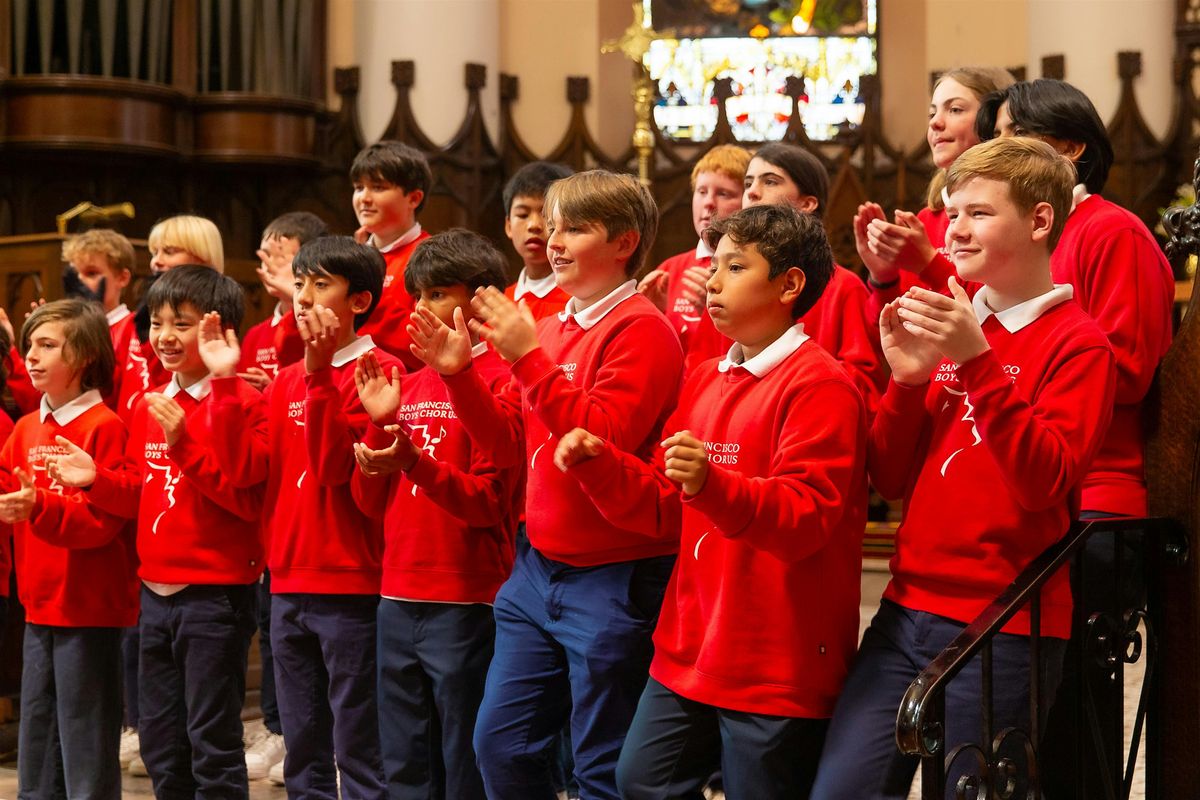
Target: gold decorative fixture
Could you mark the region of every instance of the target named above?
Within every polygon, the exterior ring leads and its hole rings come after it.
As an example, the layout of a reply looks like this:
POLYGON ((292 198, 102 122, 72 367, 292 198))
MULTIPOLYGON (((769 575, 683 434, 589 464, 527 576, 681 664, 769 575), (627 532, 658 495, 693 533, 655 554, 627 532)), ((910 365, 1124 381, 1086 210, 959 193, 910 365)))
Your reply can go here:
POLYGON ((66 235, 69 221, 77 218, 83 222, 90 223, 105 222, 120 218, 134 219, 135 215, 135 210, 132 203, 126 202, 105 206, 98 206, 88 201, 82 201, 70 209, 56 216, 57 234, 66 235))

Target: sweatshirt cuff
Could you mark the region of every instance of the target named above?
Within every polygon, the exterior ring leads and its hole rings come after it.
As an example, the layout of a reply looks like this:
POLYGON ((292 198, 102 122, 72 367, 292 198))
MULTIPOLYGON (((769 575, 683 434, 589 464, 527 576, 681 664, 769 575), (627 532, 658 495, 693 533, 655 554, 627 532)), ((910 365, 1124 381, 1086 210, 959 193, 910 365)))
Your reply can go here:
POLYGON ((1012 382, 1011 378, 1006 375, 994 350, 989 349, 983 353, 959 365, 957 372, 958 377, 969 396, 974 396, 980 393, 992 391, 1012 382))
POLYGON ((541 380, 558 368, 557 364, 552 360, 543 348, 538 347, 528 353, 512 364, 512 374, 522 385, 527 387, 541 380))
POLYGON ((586 487, 589 497, 593 491, 600 492, 615 479, 623 467, 618 459, 611 443, 605 442, 599 454, 594 457, 584 460, 570 467, 568 471, 582 487, 586 487))
POLYGON ((240 397, 237 383, 243 379, 236 376, 218 377, 212 378, 210 383, 211 393, 211 402, 221 402, 240 401, 240 397))
POLYGON ((734 474, 710 462, 708 474, 704 485, 698 493, 690 496, 682 492, 680 494, 682 502, 702 514, 713 523, 724 536, 732 538, 741 534, 751 522, 752 514, 748 512, 738 513, 739 478, 734 474))
POLYGON ((332 394, 336 392, 336 387, 333 380, 333 371, 331 367, 325 367, 305 375, 305 383, 308 397, 323 394, 332 394))
POLYGON ((408 470, 403 473, 415 486, 425 488, 432 484, 438 476, 438 462, 422 451, 414 465, 408 470))
POLYGON ((88 501, 102 510, 124 518, 135 518, 137 511, 137 501, 130 503, 131 493, 125 486, 114 471, 106 468, 98 468, 95 480, 86 490, 88 495, 88 501))
POLYGON ((369 448, 373 450, 380 450, 389 447, 395 441, 395 437, 373 422, 368 425, 364 436, 363 443, 369 448))

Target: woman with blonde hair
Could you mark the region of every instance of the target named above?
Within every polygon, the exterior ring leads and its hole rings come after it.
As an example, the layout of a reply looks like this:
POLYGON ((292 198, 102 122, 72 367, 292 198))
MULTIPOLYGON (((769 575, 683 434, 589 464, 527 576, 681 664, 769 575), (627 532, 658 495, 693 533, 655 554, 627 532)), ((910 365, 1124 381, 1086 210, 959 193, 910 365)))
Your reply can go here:
POLYGON ((160 220, 152 229, 148 238, 148 247, 151 257, 151 270, 156 274, 184 264, 193 264, 212 267, 223 274, 224 264, 223 246, 220 232, 212 221, 204 217, 193 215, 178 215, 160 220))

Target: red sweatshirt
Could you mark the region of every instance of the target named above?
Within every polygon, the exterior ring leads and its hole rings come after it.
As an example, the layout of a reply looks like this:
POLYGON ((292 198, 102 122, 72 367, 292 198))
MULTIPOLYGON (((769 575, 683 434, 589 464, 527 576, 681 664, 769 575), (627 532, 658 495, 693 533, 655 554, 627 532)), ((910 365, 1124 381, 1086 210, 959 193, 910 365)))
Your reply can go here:
MULTIPOLYGON (((1051 274, 1055 284, 1072 284, 1078 304, 1095 320, 1110 342, 1116 360, 1117 380, 1112 423, 1083 487, 1082 509, 1143 517, 1147 512, 1144 473, 1144 434, 1140 408, 1159 364, 1170 344, 1174 281, 1162 251, 1143 223, 1131 213, 1098 195, 1088 195, 1082 184, 1075 187, 1076 205, 1067 220, 1062 236, 1051 256, 1051 274)), ((921 278, 945 293, 952 266, 936 257, 921 278)), ((896 294, 895 288, 878 297, 879 308, 896 294)))
POLYGON ((143 352, 143 345, 137 335, 134 314, 123 304, 107 314, 116 361, 113 390, 105 399, 106 404, 113 409, 127 426, 131 424, 135 407, 143 394, 150 389, 151 372, 143 352))
MULTIPOLYGON (((0 523, 0 597, 9 598, 12 569, 12 526, 7 523, 0 523)), ((6 442, 14 429, 12 420, 6 413, 0 412, 0 442, 6 442)))
POLYGON ((800 320, 804 325, 805 333, 840 362, 863 397, 869 417, 874 415, 887 378, 879 342, 878 325, 868 326, 865 308, 869 295, 865 284, 855 273, 835 264, 833 275, 817 302, 800 320))
POLYGON ((272 593, 353 594, 379 594, 383 537, 380 523, 359 508, 351 492, 351 478, 357 470, 352 444, 362 441, 370 420, 358 399, 353 376, 357 357, 374 349, 387 375, 394 365, 403 369, 401 362, 375 347, 371 337, 360 337, 334 354, 333 367, 307 375, 303 361, 282 369, 267 390, 268 428, 266 436, 247 435, 234 405, 227 400, 238 381, 232 378, 214 381, 214 408, 215 448, 219 459, 234 480, 241 483, 267 479, 265 507, 270 511, 268 553, 272 593))
POLYGON ((417 371, 425 365, 412 354, 409 348, 411 340, 407 332, 409 317, 415 306, 415 301, 407 292, 404 281, 404 270, 414 250, 429 234, 418 227, 416 235, 412 240, 398 244, 382 252, 387 265, 381 297, 378 304, 365 324, 357 331, 361 336, 371 336, 378 347, 399 359, 408 371, 417 371))
MULTIPOLYGON (((1080 486, 1103 439, 1111 415, 1115 379, 1113 354, 1101 330, 1071 299, 1071 287, 1062 287, 995 315, 985 308, 986 286, 975 295, 975 308, 992 349, 958 367, 946 360, 934 371, 930 385, 917 387, 889 386, 870 433, 868 460, 871 481, 884 498, 904 497, 904 512, 891 565, 892 579, 884 596, 906 607, 968 623, 1039 554, 1062 537, 1078 513, 1080 486)), ((1042 634, 1064 638, 1070 634, 1071 594, 1065 569, 1043 591, 1042 634)), ((1029 634, 1029 614, 1025 610, 1004 628, 1007 633, 1029 634)))
POLYGON ((272 379, 276 378, 280 368, 285 367, 302 359, 304 355, 304 343, 300 336, 293 311, 277 306, 272 316, 249 329, 242 341, 241 361, 238 366, 238 372, 245 372, 252 367, 260 368, 272 379))
POLYGON ((711 268, 711 252, 705 247, 699 246, 664 260, 657 268, 668 274, 667 302, 666 315, 679 337, 685 353, 685 373, 689 375, 695 367, 710 359, 724 357, 732 342, 717 330, 704 307, 696 309, 684 295, 682 276, 691 267, 711 268))
MULTIPOLYGON (((262 506, 262 486, 238 486, 221 467, 210 445, 218 434, 209 417, 212 403, 208 378, 181 391, 174 380, 160 390, 180 403, 186 414, 185 432, 173 446, 168 447, 161 427, 149 414, 145 399, 136 406, 127 452, 127 464, 122 470, 100 469, 88 494, 91 502, 103 510, 137 520, 137 544, 141 565, 138 575, 146 582, 162 584, 248 584, 260 577, 265 563, 259 523, 262 506)), ((242 380, 237 382, 239 425, 248 430, 262 429, 266 423, 261 395, 242 380)))
POLYGON ((32 518, 13 525, 18 590, 28 623, 70 627, 126 627, 136 624, 138 613, 137 563, 133 527, 126 518, 105 512, 89 502, 84 490, 64 487, 47 477, 45 458, 67 452, 55 440, 62 435, 89 453, 101 468, 120 467, 124 457, 127 436, 124 424, 104 403, 98 391, 90 391, 52 412, 47 404, 19 420, 0 456, 4 492, 20 489, 13 470, 19 467, 34 477, 36 497, 32 518))
MULTIPOLYGON (((403 378, 402 403, 396 418, 422 453, 410 471, 379 478, 367 478, 355 469, 351 483, 358 506, 373 517, 382 519, 385 536, 381 595, 394 599, 464 603, 492 603, 501 584, 507 579, 512 569, 521 465, 498 469, 471 441, 456 417, 443 380, 428 367, 403 378)), ((500 390, 510 379, 509 369, 497 354, 480 344, 472 367, 486 384, 500 390)), ((389 446, 395 439, 380 427, 371 424, 366 437, 367 446, 377 449, 389 446)))
POLYGON ((709 454, 709 473, 701 492, 681 503, 678 487, 662 477, 662 448, 656 457, 657 476, 649 466, 612 448, 571 470, 589 495, 614 523, 640 529, 656 524, 669 528, 681 521, 680 556, 666 594, 655 637, 651 676, 673 691, 706 705, 758 714, 816 718, 829 718, 858 645, 862 532, 866 516, 867 489, 865 467, 866 416, 860 394, 833 358, 796 327, 742 366, 711 360, 689 375, 679 406, 662 431, 665 437, 685 428, 704 441, 709 454))
POLYGON ((515 302, 524 301, 531 311, 536 320, 562 312, 571 297, 555 284, 553 274, 544 279, 533 281, 527 279, 523 269, 517 281, 505 289, 505 295, 515 302))
POLYGON ((657 434, 676 402, 682 369, 682 354, 677 338, 666 319, 650 301, 638 294, 632 280, 579 314, 545 318, 538 325, 539 347, 512 364, 513 381, 495 395, 472 367, 446 379, 452 403, 469 435, 498 465, 511 466, 527 453, 526 521, 530 543, 546 557, 575 566, 593 566, 675 553, 676 540, 656 530, 624 531, 611 524, 587 498, 575 479, 555 468, 552 457, 559 437, 580 426, 611 442, 617 448, 647 461, 658 444, 657 434), (520 448, 523 421, 525 449, 520 448))

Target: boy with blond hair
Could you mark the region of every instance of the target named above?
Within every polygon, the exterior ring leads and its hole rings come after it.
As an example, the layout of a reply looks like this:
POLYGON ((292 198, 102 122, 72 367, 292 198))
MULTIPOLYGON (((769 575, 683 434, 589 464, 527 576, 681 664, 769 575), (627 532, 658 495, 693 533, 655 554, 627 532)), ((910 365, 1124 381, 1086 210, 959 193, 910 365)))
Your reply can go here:
POLYGON ((414 352, 444 376, 451 402, 468 433, 499 467, 524 461, 528 474, 526 511, 528 543, 520 543, 512 576, 495 598, 496 647, 475 732, 475 747, 488 798, 553 798, 548 751, 569 715, 577 780, 584 798, 617 798, 615 763, 645 679, 651 652, 650 639, 677 548, 676 539, 653 528, 629 532, 609 523, 573 479, 554 468, 552 457, 559 436, 583 426, 612 442, 615 448, 648 459, 657 433, 677 400, 683 354, 666 318, 637 290, 633 277, 654 237, 659 215, 652 195, 632 177, 595 170, 559 180, 546 193, 551 225, 547 246, 558 285, 573 297, 562 314, 534 322, 531 314, 491 287, 475 293, 470 331, 460 311, 452 329, 425 311, 415 317, 414 352), (512 365, 513 380, 495 395, 470 366, 472 331, 512 365))
MULTIPOLYGON (((874 486, 884 497, 905 499, 884 603, 869 627, 832 721, 813 798, 906 798, 917 761, 898 752, 891 732, 897 699, 922 668, 1037 556, 1066 532, 1078 512, 1081 485, 1111 418, 1115 379, 1114 356, 1103 332, 1072 299, 1073 287, 1052 284, 1049 261, 1071 208, 1075 169, 1046 143, 1024 139, 999 139, 971 148, 947 172, 948 252, 966 288, 951 276, 948 296, 917 287, 885 306, 880 321, 883 348, 893 374, 868 440, 868 470, 874 486)), ((993 644, 992 731, 1014 726, 1029 730, 1030 671, 1037 668, 1045 697, 1052 697, 1059 681, 1073 603, 1065 570, 1048 583, 1041 600, 1041 664, 1029 663, 1031 620, 1027 609, 1013 618, 993 644)), ((982 730, 980 661, 975 660, 947 687, 946 750, 976 738, 982 730)))
POLYGON ((712 251, 704 241, 704 232, 714 221, 728 216, 742 208, 743 178, 751 158, 750 152, 737 145, 718 145, 703 155, 694 166, 691 176, 693 225, 700 242, 694 247, 667 259, 639 281, 639 290, 648 296, 667 316, 678 333, 685 352, 687 371, 703 361, 723 355, 729 345, 727 338, 719 334, 707 314, 705 304, 705 288, 712 260, 712 251))

